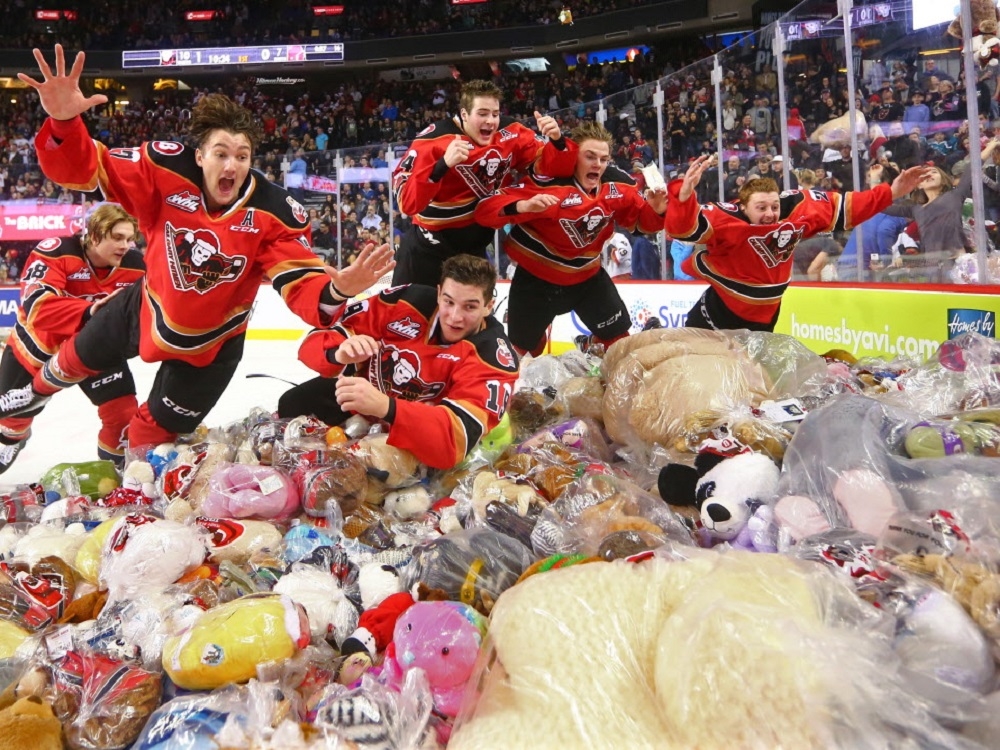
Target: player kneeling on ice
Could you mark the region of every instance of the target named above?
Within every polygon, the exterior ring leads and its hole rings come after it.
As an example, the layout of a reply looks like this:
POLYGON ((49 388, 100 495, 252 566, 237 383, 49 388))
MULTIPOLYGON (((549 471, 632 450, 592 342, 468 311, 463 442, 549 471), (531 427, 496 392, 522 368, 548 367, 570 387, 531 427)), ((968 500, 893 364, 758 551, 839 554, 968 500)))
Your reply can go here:
POLYGON ((486 259, 463 254, 445 259, 438 288, 417 284, 392 288, 364 300, 343 305, 333 328, 312 330, 300 346, 299 359, 322 375, 287 391, 279 400, 278 415, 285 418, 311 414, 330 425, 338 425, 356 413, 388 423, 388 444, 410 451, 423 463, 434 468, 450 468, 459 463, 500 420, 504 414, 517 376, 518 360, 500 322, 492 316, 497 273, 486 259))

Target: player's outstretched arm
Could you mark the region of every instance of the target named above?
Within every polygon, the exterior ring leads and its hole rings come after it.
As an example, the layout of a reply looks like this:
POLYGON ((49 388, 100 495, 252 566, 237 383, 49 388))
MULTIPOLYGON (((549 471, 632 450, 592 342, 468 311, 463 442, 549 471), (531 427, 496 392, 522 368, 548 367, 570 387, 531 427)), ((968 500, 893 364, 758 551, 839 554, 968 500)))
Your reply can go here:
POLYGON ((371 287, 375 282, 394 268, 396 264, 391 247, 387 244, 376 246, 371 242, 360 253, 354 263, 342 270, 338 270, 331 267, 324 269, 331 278, 335 296, 343 298, 349 298, 361 293, 371 287))
POLYGON ((714 165, 716 158, 714 154, 704 154, 696 159, 690 166, 685 173, 682 181, 682 185, 678 195, 678 200, 682 202, 686 201, 691 198, 705 171, 710 167, 714 165))
POLYGON ((38 91, 42 108, 55 120, 71 120, 91 108, 107 102, 107 97, 99 94, 87 97, 82 93, 79 84, 85 61, 85 55, 82 51, 78 53, 68 74, 62 45, 55 44, 55 74, 38 48, 32 49, 43 79, 39 81, 23 73, 18 73, 18 79, 38 91))
POLYGON ((931 172, 933 168, 925 165, 920 165, 905 170, 898 175, 891 185, 893 200, 897 199, 907 195, 917 188, 920 184, 931 172))

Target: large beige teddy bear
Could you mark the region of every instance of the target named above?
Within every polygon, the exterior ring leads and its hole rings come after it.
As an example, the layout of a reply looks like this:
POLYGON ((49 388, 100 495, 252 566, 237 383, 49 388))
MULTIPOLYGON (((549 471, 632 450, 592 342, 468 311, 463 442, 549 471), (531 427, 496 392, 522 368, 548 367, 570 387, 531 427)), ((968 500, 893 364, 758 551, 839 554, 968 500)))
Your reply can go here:
POLYGON ((678 329, 655 329, 620 340, 610 347, 602 363, 602 374, 607 383, 603 403, 604 424, 608 433, 616 442, 628 445, 638 441, 670 445, 683 435, 693 414, 705 410, 721 410, 742 404, 756 405, 766 398, 770 384, 764 370, 749 357, 735 336, 726 332, 682 328, 678 329))
MULTIPOLYGON (((889 726, 913 701, 893 677, 887 643, 848 623, 874 619, 875 613, 827 570, 775 555, 705 551, 684 562, 656 558, 637 564, 622 561, 569 567, 529 577, 501 595, 492 613, 486 674, 472 676, 480 691, 476 704, 467 700, 448 750, 511 748, 647 748, 666 749, 884 747, 899 742, 889 726)), ((933 730, 915 710, 906 721, 911 738, 933 730)))

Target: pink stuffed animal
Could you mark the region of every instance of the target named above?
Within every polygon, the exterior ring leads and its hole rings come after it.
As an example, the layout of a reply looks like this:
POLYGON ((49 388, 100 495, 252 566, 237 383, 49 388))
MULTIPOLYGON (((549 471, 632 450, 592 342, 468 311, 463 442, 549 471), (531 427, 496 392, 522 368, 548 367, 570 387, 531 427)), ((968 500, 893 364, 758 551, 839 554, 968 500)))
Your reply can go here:
POLYGON ((261 465, 223 464, 215 472, 210 480, 209 493, 202 506, 201 515, 219 518, 283 519, 292 516, 299 508, 299 494, 291 480, 278 469, 261 465))
MULTIPOLYGON (((416 668, 422 669, 427 676, 434 702, 435 713, 444 716, 449 722, 457 715, 465 687, 471 675, 487 629, 487 620, 473 608, 462 603, 447 601, 416 602, 400 616, 395 625, 393 639, 386 652, 383 672, 389 684, 398 689, 402 684, 407 672, 416 668)), ((446 743, 451 731, 450 723, 442 723, 437 726, 438 738, 442 743, 446 743)))

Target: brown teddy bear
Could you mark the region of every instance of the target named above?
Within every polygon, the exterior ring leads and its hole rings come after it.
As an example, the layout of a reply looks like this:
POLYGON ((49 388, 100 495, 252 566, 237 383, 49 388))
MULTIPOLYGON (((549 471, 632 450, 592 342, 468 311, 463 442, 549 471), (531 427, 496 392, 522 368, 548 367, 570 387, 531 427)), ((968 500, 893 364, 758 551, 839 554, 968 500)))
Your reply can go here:
MULTIPOLYGON (((1000 61, 1000 41, 997 37, 1000 13, 994 0, 970 0, 970 6, 972 22, 971 45, 976 59, 980 66, 990 65, 995 67, 1000 61)), ((951 23, 946 32, 951 36, 961 40, 963 37, 961 13, 951 23)))
POLYGON ((23 697, 0 711, 0 736, 4 750, 63 750, 62 734, 62 728, 51 707, 36 696, 23 697))

